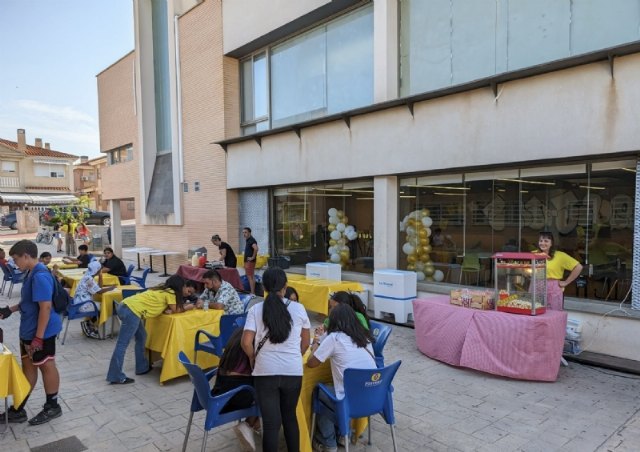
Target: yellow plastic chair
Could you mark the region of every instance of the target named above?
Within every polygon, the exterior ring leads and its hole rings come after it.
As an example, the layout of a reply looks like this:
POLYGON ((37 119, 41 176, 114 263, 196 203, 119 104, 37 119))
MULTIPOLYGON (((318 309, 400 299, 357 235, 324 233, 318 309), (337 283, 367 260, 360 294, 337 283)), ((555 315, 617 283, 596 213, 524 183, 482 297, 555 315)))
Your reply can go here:
POLYGON ((462 278, 465 273, 465 284, 468 284, 468 277, 466 274, 475 272, 477 276, 477 280, 476 285, 479 287, 481 266, 480 261, 478 255, 474 254, 468 254, 463 257, 463 259, 460 270, 459 277, 459 284, 462 284, 462 278))

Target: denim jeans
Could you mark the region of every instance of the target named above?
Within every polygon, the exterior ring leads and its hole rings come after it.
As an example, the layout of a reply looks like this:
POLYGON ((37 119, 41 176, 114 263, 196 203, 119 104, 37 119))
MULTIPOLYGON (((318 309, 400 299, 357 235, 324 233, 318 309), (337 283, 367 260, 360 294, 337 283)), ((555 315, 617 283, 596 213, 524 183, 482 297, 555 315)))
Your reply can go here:
MULTIPOLYGON (((316 432, 314 435, 315 439, 328 448, 333 448, 337 447, 337 427, 331 418, 321 414, 316 414, 316 432)), ((324 403, 328 407, 334 407, 334 402, 322 391, 318 391, 319 400, 324 403)), ((326 385, 332 392, 335 397, 335 391, 333 385, 326 385)))
POLYGON ((254 376, 254 384, 262 416, 263 428, 263 452, 278 452, 278 437, 280 428, 282 424, 288 452, 299 452, 299 428, 296 415, 296 407, 301 390, 302 376, 279 376, 254 376))
POLYGON ((121 321, 121 326, 116 345, 111 359, 107 376, 107 381, 112 382, 122 382, 126 377, 123 368, 126 350, 132 338, 135 336, 135 355, 136 373, 142 373, 148 370, 149 364, 145 353, 146 333, 144 326, 140 318, 133 313, 126 305, 120 305, 117 309, 117 314, 121 321))

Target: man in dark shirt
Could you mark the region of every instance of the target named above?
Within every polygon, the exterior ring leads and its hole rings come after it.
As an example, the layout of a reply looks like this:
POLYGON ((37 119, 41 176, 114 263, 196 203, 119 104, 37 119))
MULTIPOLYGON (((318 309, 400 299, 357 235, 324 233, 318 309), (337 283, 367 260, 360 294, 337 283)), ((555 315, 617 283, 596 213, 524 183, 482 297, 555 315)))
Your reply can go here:
POLYGON ((110 247, 106 247, 103 252, 105 260, 102 264, 103 268, 103 273, 108 273, 112 275, 116 276, 117 275, 122 285, 127 281, 123 281, 123 277, 127 277, 127 271, 126 267, 124 263, 119 257, 115 256, 113 249, 110 247))
POLYGON ((63 257, 63 262, 67 264, 78 264, 78 268, 87 268, 90 261, 94 259, 93 255, 88 253, 88 245, 84 244, 78 247, 79 256, 75 258, 68 256, 63 257))
POLYGON ((227 243, 222 241, 218 234, 212 236, 211 240, 213 244, 219 248, 220 255, 223 261, 225 267, 236 268, 237 264, 237 259, 235 254, 231 246, 227 243))
POLYGON ((251 294, 255 294, 255 269, 258 252, 258 248, 257 241, 252 237, 250 228, 246 226, 243 230, 243 234, 246 241, 244 255, 244 264, 245 274, 249 282, 250 290, 251 294))

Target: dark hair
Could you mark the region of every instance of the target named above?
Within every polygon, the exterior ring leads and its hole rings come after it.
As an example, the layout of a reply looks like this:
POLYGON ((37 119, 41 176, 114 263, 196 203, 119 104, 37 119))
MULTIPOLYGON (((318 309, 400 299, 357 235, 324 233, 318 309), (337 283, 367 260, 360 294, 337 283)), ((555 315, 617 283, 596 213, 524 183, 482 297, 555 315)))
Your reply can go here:
POLYGON ((43 259, 45 258, 52 257, 51 253, 46 251, 40 254, 39 259, 43 259))
POLYGON ((38 252, 37 245, 30 240, 23 239, 19 241, 12 246, 9 251, 9 256, 22 256, 26 254, 33 258, 37 258, 38 252))
POLYGON ((160 284, 149 289, 150 290, 161 290, 166 291, 170 289, 174 291, 177 306, 182 306, 184 303, 183 295, 182 294, 182 290, 185 285, 185 281, 180 275, 174 274, 169 277, 163 284, 160 284))
POLYGON ((276 293, 284 288, 287 282, 286 274, 283 270, 277 267, 266 269, 262 277, 262 283, 265 289, 268 293, 264 301, 263 310, 263 322, 269 333, 269 340, 275 344, 282 343, 288 338, 292 328, 292 318, 287 308, 278 294, 276 293))
POLYGON ((227 372, 232 371, 240 367, 240 363, 244 362, 248 363, 246 367, 249 369, 248 358, 241 346, 241 339, 244 331, 243 328, 236 328, 233 332, 225 346, 222 356, 219 362, 219 371, 223 371, 227 372))
POLYGON ((299 301, 299 295, 295 288, 288 286, 285 292, 285 298, 290 299, 291 295, 295 295, 296 297, 296 301, 299 301))
POLYGON ((551 245, 548 254, 550 258, 553 258, 556 250, 555 239, 553 233, 549 231, 541 231, 539 234, 539 239, 542 238, 546 238, 551 240, 551 245))
POLYGON ((364 305, 359 296, 351 292, 341 291, 337 291, 330 297, 339 304, 346 304, 350 306, 354 311, 359 313, 363 315, 365 319, 368 326, 370 327, 370 320, 367 314, 366 309, 364 305))
POLYGON ((354 343, 361 348, 366 347, 368 343, 372 343, 374 340, 372 333, 363 326, 360 322, 351 306, 345 303, 340 303, 332 309, 329 315, 329 324, 327 330, 328 334, 335 332, 342 332, 349 336, 354 343))
POLYGON ((251 228, 247 227, 245 227, 244 226, 243 231, 245 230, 250 233, 252 232, 251 228))
POLYGON ((186 279, 184 283, 184 287, 188 287, 196 289, 196 283, 194 281, 186 279))
POLYGON ((217 234, 216 234, 212 236, 211 239, 213 241, 217 240, 221 240, 220 236, 217 234))
POLYGON ((85 244, 78 246, 78 250, 87 251, 88 251, 88 246, 85 244))
POLYGON ((217 270, 209 270, 203 274, 202 279, 209 279, 213 280, 222 281, 222 277, 221 276, 217 270))
POLYGON ((114 252, 112 248, 111 247, 107 247, 105 248, 104 248, 103 252, 111 252, 109 253, 114 254, 114 252))

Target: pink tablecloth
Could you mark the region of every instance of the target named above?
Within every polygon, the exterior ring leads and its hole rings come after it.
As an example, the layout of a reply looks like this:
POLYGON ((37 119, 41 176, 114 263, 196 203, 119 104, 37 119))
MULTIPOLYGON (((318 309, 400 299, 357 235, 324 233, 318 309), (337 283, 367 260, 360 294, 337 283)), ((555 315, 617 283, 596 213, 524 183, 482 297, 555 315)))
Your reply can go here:
POLYGON ((566 311, 550 311, 538 316, 529 316, 490 311, 482 311, 450 305, 448 296, 437 296, 433 298, 414 300, 413 307, 417 348, 427 356, 456 366, 466 367, 494 374, 517 379, 545 381, 556 381, 564 342, 567 317, 566 311))
MULTIPOLYGON (((208 269, 196 267, 188 265, 180 265, 176 273, 186 279, 193 280, 193 281, 202 282, 202 277, 208 270, 208 269)), ((243 290, 243 288, 238 271, 234 268, 218 268, 217 270, 220 274, 223 280, 228 281, 236 290, 243 290)))

